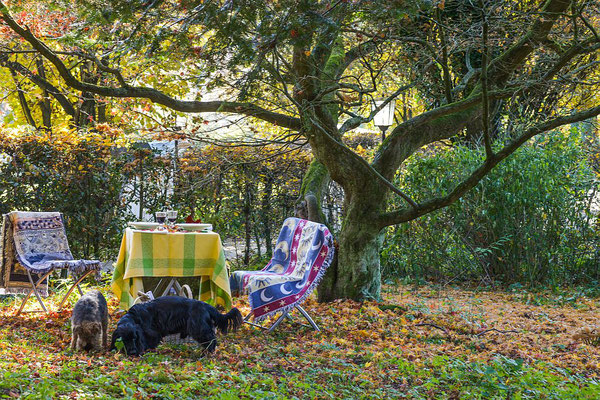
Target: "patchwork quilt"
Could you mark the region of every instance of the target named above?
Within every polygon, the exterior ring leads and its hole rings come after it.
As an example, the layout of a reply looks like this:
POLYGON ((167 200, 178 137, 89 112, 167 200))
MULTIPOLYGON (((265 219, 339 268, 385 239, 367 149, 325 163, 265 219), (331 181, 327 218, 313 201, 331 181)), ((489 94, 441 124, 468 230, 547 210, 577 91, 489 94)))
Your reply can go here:
POLYGON ((248 293, 254 319, 259 321, 278 312, 289 310, 304 301, 314 289, 331 263, 334 255, 333 237, 325 225, 297 218, 287 218, 284 223, 279 235, 272 259, 262 271, 236 271, 231 274, 230 281, 230 286, 233 293, 241 294, 248 293))

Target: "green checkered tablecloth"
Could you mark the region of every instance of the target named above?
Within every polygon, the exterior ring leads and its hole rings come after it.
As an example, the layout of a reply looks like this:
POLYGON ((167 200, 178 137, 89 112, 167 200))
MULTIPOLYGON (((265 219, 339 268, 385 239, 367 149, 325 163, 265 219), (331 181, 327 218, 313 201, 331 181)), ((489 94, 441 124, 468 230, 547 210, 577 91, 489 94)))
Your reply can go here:
POLYGON ((115 265, 111 286, 114 293, 120 301, 120 307, 126 310, 132 306, 138 292, 144 290, 141 277, 199 277, 201 281, 199 299, 214 305, 222 305, 227 309, 231 309, 231 298, 229 280, 223 248, 219 235, 213 232, 189 233, 158 231, 143 231, 127 228, 123 237, 117 261, 115 265))

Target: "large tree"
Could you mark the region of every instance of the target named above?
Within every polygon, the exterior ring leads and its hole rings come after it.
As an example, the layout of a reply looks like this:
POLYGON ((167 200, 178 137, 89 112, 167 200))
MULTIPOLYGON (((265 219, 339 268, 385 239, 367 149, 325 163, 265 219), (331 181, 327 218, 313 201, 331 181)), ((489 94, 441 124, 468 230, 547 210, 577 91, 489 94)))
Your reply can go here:
MULTIPOLYGON (((41 38, 15 19, 5 2, 0 1, 2 22, 30 48, 52 64, 52 71, 68 88, 105 97, 144 99, 180 113, 226 112, 261 120, 307 138, 316 160, 306 174, 303 190, 319 198, 330 178, 339 183, 345 192, 344 218, 339 236, 338 266, 329 271, 319 290, 320 299, 351 298, 359 300, 380 297, 379 245, 384 227, 404 223, 455 202, 493 168, 535 135, 599 115, 599 24, 598 1, 487 1, 451 0, 447 1, 357 0, 259 0, 246 2, 230 0, 153 0, 133 2, 120 0, 90 0, 82 3, 79 30, 68 39, 41 38), (391 183, 401 173, 404 160, 431 143, 464 138, 467 131, 469 143, 480 143, 485 156, 480 167, 457 177, 456 187, 438 198, 411 199, 391 183), (370 109, 376 96, 387 100, 418 99, 421 106, 412 108, 375 151, 374 159, 367 161, 343 143, 344 134, 369 121, 381 107, 370 109), (96 83, 81 79, 70 72, 73 60, 65 46, 94 63, 106 76, 96 83), (389 196, 402 196, 405 207, 388 209, 389 196), (219 87, 219 100, 203 101, 202 96, 215 91, 219 87), (198 93, 195 100, 184 99, 190 91, 198 93)), ((77 2, 49 2, 78 9, 77 2)), ((45 78, 29 70, 39 82, 45 78)))

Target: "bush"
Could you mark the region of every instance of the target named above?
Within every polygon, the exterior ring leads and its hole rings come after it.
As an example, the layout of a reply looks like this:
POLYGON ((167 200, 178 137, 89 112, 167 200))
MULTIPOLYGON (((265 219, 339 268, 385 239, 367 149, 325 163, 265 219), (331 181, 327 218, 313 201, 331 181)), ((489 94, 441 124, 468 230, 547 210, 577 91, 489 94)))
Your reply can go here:
MULTIPOLYGON (((597 280, 600 276, 598 266, 600 262, 598 229, 590 206, 598 184, 578 131, 574 130, 567 136, 557 131, 527 145, 495 168, 482 182, 453 205, 406 224, 389 229, 382 252, 383 276, 388 279, 402 277, 443 281, 458 280, 476 280, 530 283, 567 283, 597 280)), ((480 164, 483 158, 481 151, 461 146, 451 148, 437 149, 431 154, 415 156, 407 163, 405 174, 398 184, 415 199, 444 195, 453 188, 459 179, 480 164)))
POLYGON ((242 238, 244 246, 243 268, 247 268, 252 261, 250 255, 251 241, 258 245, 258 259, 264 256, 271 257, 271 241, 278 233, 284 219, 293 215, 295 202, 299 196, 302 178, 310 162, 310 154, 306 149, 298 148, 291 150, 283 149, 278 145, 259 147, 221 146, 210 145, 200 148, 189 148, 179 159, 179 175, 172 200, 185 215, 191 214, 205 222, 212 223, 219 232, 226 237, 242 238), (260 251, 261 244, 265 246, 266 254, 260 251))
POLYGON ((265 245, 267 257, 271 251, 271 238, 278 233, 283 220, 293 214, 295 200, 299 197, 302 176, 310 161, 310 152, 300 149, 282 151, 278 146, 245 149, 237 146, 188 147, 176 161, 173 154, 161 154, 146 145, 126 145, 122 133, 106 125, 99 125, 90 131, 57 130, 53 133, 41 131, 14 131, 0 126, 0 214, 14 210, 47 211, 61 211, 64 215, 71 249, 76 257, 110 260, 116 258, 125 223, 140 217, 131 214, 129 204, 142 203, 146 216, 167 208, 178 210, 181 221, 189 214, 212 224, 223 237, 244 237, 245 254, 244 265, 250 264, 250 241, 265 245))
POLYGON ((40 131, 34 132, 12 132, 8 130, 0 130, 0 150, 3 160, 0 164, 0 212, 5 213, 13 210, 48 211, 60 211, 64 214, 67 233, 72 251, 76 257, 107 259, 117 254, 121 232, 128 214, 121 195, 126 178, 121 173, 127 160, 114 154, 116 140, 119 133, 101 125, 100 131, 86 132, 63 131, 50 133, 40 131))

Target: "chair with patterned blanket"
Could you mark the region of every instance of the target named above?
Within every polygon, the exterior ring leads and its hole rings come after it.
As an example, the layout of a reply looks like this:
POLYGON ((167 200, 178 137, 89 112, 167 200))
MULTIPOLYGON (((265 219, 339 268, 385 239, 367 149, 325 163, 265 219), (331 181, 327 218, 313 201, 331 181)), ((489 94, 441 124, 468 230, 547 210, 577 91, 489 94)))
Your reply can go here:
POLYGON ((63 222, 62 214, 57 212, 27 212, 15 211, 4 215, 0 241, 0 288, 4 288, 6 293, 22 293, 26 294, 16 315, 21 313, 31 294, 35 295, 44 312, 48 312, 41 297, 47 295, 47 280, 52 271, 59 269, 67 269, 74 277, 74 282, 60 303, 59 310, 75 288, 82 294, 79 284, 87 275, 100 269, 100 262, 96 260, 74 260, 69 247, 63 222))
POLYGON ((231 274, 230 285, 233 294, 241 295, 247 293, 252 311, 246 317, 244 321, 258 327, 272 331, 286 318, 291 318, 289 314, 293 309, 298 310, 308 321, 315 330, 319 331, 318 327, 308 314, 300 305, 313 291, 331 263, 334 255, 333 237, 325 225, 296 218, 287 218, 284 223, 279 235, 272 259, 265 268, 259 271, 236 271, 231 274), (259 324, 263 319, 281 312, 281 314, 269 329, 259 324), (250 316, 254 317, 254 323, 249 322, 250 316))

